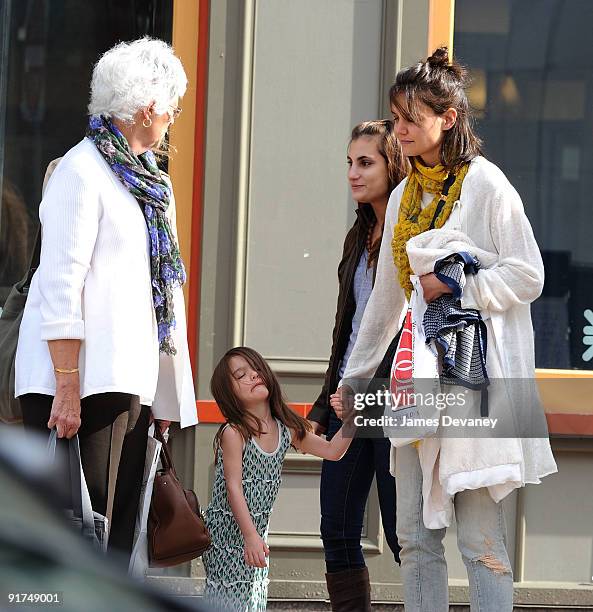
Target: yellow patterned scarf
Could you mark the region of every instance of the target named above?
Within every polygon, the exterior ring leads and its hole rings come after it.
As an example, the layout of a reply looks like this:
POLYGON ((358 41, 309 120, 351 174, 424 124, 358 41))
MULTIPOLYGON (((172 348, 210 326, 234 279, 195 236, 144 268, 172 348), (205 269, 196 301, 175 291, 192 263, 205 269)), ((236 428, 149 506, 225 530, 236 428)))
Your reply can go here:
MULTIPOLYGON (((399 210, 398 222, 394 229, 392 244, 393 261, 398 270, 399 282, 409 299, 413 288, 409 277, 412 273, 406 250, 406 244, 409 239, 429 229, 432 220, 446 179, 449 173, 440 165, 429 167, 423 165, 414 159, 402 197, 399 210), (421 207, 423 191, 436 194, 430 204, 423 209, 421 207)), ((462 183, 468 171, 469 164, 465 164, 457 171, 455 180, 448 192, 445 203, 435 223, 434 228, 441 228, 447 220, 452 210, 454 202, 459 199, 462 183)))

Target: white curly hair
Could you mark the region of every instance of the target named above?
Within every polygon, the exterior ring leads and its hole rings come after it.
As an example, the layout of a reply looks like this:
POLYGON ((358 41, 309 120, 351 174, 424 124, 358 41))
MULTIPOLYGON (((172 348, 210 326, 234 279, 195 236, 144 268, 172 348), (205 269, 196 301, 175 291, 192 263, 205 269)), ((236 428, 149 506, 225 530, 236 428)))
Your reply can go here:
POLYGON ((89 115, 100 115, 131 123, 137 111, 148 106, 154 101, 156 114, 166 113, 171 102, 185 93, 187 86, 187 78, 180 60, 174 54, 172 47, 163 41, 145 37, 134 41, 119 43, 103 54, 94 67, 92 76, 90 99, 88 110, 89 115))

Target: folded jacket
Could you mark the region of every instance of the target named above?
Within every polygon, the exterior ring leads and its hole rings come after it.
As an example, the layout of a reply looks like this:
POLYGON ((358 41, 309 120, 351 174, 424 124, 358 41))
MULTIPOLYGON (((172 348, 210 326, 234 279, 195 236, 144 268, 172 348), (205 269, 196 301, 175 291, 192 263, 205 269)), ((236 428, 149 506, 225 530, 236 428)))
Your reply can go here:
POLYGON ((478 310, 474 309, 462 309, 461 304, 461 297, 465 283, 465 273, 477 273, 480 265, 476 257, 467 252, 461 252, 452 254, 437 261, 434 267, 434 274, 452 289, 452 293, 443 295, 427 305, 423 320, 423 325, 427 343, 434 341, 442 350, 442 366, 441 383, 451 385, 457 384, 473 389, 485 389, 488 383, 486 366, 487 330, 478 310))

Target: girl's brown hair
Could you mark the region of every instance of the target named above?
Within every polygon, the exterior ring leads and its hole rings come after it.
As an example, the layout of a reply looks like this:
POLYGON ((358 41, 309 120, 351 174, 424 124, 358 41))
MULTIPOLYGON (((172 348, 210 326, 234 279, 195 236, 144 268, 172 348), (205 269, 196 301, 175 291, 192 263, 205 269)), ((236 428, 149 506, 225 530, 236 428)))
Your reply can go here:
MULTIPOLYGON (((362 122, 353 128, 349 145, 356 140, 362 137, 378 137, 378 148, 379 152, 387 164, 388 194, 396 187, 407 174, 408 164, 407 160, 402 153, 400 144, 394 134, 393 125, 393 121, 387 119, 385 120, 374 120, 362 122)), ((372 246, 368 258, 368 267, 378 258, 381 242, 381 235, 372 246)))
POLYGON ((214 439, 215 457, 220 446, 223 430, 228 423, 241 433, 246 444, 252 436, 263 433, 261 419, 247 412, 237 398, 233 390, 232 375, 229 363, 233 356, 243 357, 251 367, 258 371, 269 393, 268 398, 271 414, 293 431, 298 439, 302 440, 311 427, 307 420, 293 412, 288 406, 282 394, 279 381, 267 363, 259 353, 253 349, 246 347, 235 347, 226 352, 215 368, 210 381, 210 388, 213 396, 226 420, 225 424, 220 427, 214 439))
POLYGON ((418 104, 423 103, 434 111, 436 115, 441 115, 450 108, 454 108, 457 112, 456 122, 449 130, 445 131, 440 150, 440 162, 447 170, 453 170, 481 154, 481 141, 474 131, 471 111, 465 90, 467 74, 466 69, 455 61, 450 61, 447 47, 444 46, 436 49, 430 57, 398 73, 389 93, 390 102, 406 120, 415 123, 419 121, 421 114, 418 104), (397 100, 398 94, 403 94, 406 102, 405 109, 397 100))

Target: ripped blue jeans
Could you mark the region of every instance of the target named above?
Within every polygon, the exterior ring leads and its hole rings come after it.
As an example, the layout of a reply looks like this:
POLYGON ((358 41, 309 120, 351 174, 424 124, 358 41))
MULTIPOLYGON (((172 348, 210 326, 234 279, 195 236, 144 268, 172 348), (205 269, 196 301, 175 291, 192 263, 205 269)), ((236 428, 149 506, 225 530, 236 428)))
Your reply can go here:
MULTIPOLYGON (((396 485, 398 505, 396 528, 399 543, 402 548, 400 554, 406 612, 448 612, 448 578, 443 543, 446 529, 426 529, 422 516, 422 476, 417 449, 409 445, 396 450, 396 485)), ((502 505, 494 502, 486 489, 482 489, 462 491, 455 496, 454 503, 457 526, 458 546, 467 569, 470 589, 470 604, 472 612, 513 612, 513 579, 511 566, 505 544, 505 527, 502 505)))

